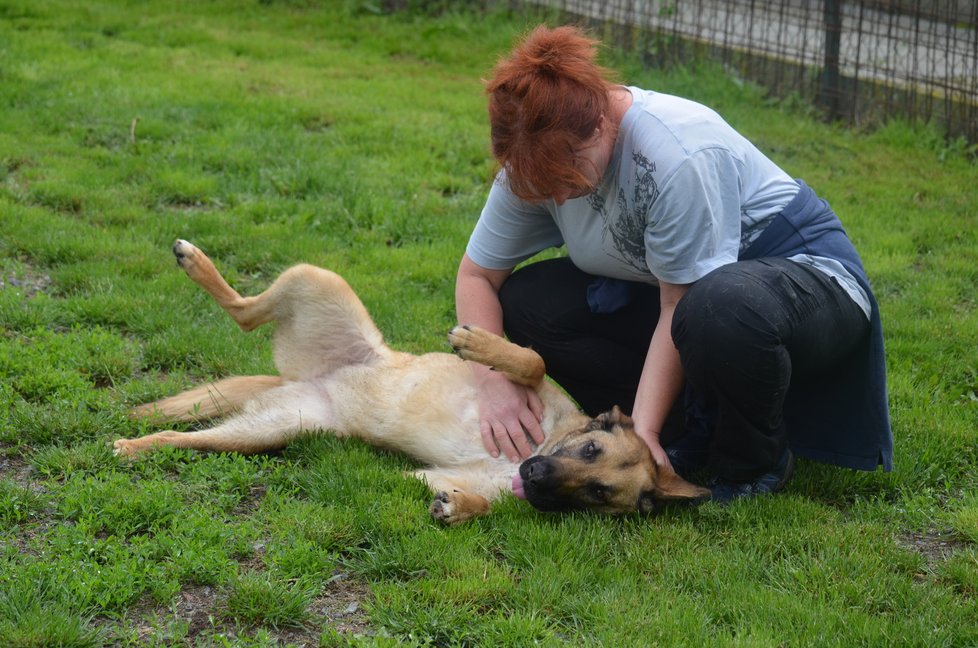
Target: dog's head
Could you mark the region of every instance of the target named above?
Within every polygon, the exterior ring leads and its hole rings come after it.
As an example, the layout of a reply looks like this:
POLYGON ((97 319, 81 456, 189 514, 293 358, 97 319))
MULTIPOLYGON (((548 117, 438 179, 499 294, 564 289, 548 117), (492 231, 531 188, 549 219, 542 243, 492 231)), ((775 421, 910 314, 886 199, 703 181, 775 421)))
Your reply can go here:
POLYGON ((551 512, 590 510, 604 514, 647 513, 654 511, 658 501, 691 499, 709 496, 709 491, 686 482, 673 471, 656 465, 646 444, 635 432, 631 419, 616 407, 610 412, 600 415, 583 428, 571 432, 541 448, 541 453, 524 461, 519 468, 519 475, 514 481, 514 493, 524 497, 538 510, 551 512))

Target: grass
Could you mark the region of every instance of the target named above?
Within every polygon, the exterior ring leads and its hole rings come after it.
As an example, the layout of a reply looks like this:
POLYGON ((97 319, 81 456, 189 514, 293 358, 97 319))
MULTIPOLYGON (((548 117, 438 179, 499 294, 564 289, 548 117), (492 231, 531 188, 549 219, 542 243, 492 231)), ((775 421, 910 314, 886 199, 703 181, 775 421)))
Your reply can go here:
POLYGON ((152 430, 125 417, 130 407, 216 376, 271 372, 268 330, 244 335, 173 264, 168 248, 178 236, 200 244, 241 292, 255 293, 287 266, 302 260, 338 270, 354 285, 393 347, 415 352, 446 350, 444 334, 453 323, 454 268, 485 196, 491 169, 480 79, 526 24, 517 13, 383 14, 368 2, 139 3, 8 0, 0 7, 0 644, 14 646, 527 645, 972 645, 978 642, 978 314, 978 203, 967 148, 927 128, 895 123, 868 134, 819 123, 797 102, 778 102, 708 66, 667 71, 646 69, 624 55, 606 55, 627 81, 709 102, 784 167, 830 199, 861 251, 881 303, 887 340, 896 471, 859 474, 804 461, 784 496, 723 507, 672 508, 653 518, 543 515, 508 497, 490 517, 459 529, 443 529, 428 518, 426 488, 399 475, 409 460, 326 437, 303 439, 277 455, 246 458, 165 450, 132 464, 111 457, 110 441, 152 430))

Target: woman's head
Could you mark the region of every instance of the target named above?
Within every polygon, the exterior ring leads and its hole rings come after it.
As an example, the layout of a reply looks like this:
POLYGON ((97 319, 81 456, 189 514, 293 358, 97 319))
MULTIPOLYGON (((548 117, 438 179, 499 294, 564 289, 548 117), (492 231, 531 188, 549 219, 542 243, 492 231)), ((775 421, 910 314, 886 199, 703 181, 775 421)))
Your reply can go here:
POLYGON ((552 29, 540 25, 514 48, 510 55, 499 62, 486 86, 489 97, 489 112, 493 155, 507 173, 510 189, 522 199, 533 200, 582 195, 592 190, 604 169, 594 169, 593 148, 597 138, 615 126, 606 119, 612 85, 608 71, 596 63, 598 41, 588 37, 578 28, 566 26, 552 29))

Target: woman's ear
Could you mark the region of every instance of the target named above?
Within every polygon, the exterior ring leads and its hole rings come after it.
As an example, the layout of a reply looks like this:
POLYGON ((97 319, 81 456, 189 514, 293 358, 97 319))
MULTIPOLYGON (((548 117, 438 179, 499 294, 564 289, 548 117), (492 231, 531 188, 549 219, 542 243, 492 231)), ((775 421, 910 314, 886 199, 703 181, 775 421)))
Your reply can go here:
POLYGON ((603 112, 599 117, 598 121, 593 134, 592 135, 592 140, 600 139, 604 132, 607 126, 608 121, 603 112))

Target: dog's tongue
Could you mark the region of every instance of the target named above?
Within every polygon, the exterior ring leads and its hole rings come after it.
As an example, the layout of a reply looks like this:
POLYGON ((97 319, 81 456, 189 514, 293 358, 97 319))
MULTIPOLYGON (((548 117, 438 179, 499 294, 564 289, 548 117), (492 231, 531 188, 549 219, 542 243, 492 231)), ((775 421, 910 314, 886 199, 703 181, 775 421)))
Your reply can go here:
POLYGON ((526 499, 523 481, 519 473, 518 473, 513 476, 512 483, 512 491, 514 495, 520 499, 526 499))

